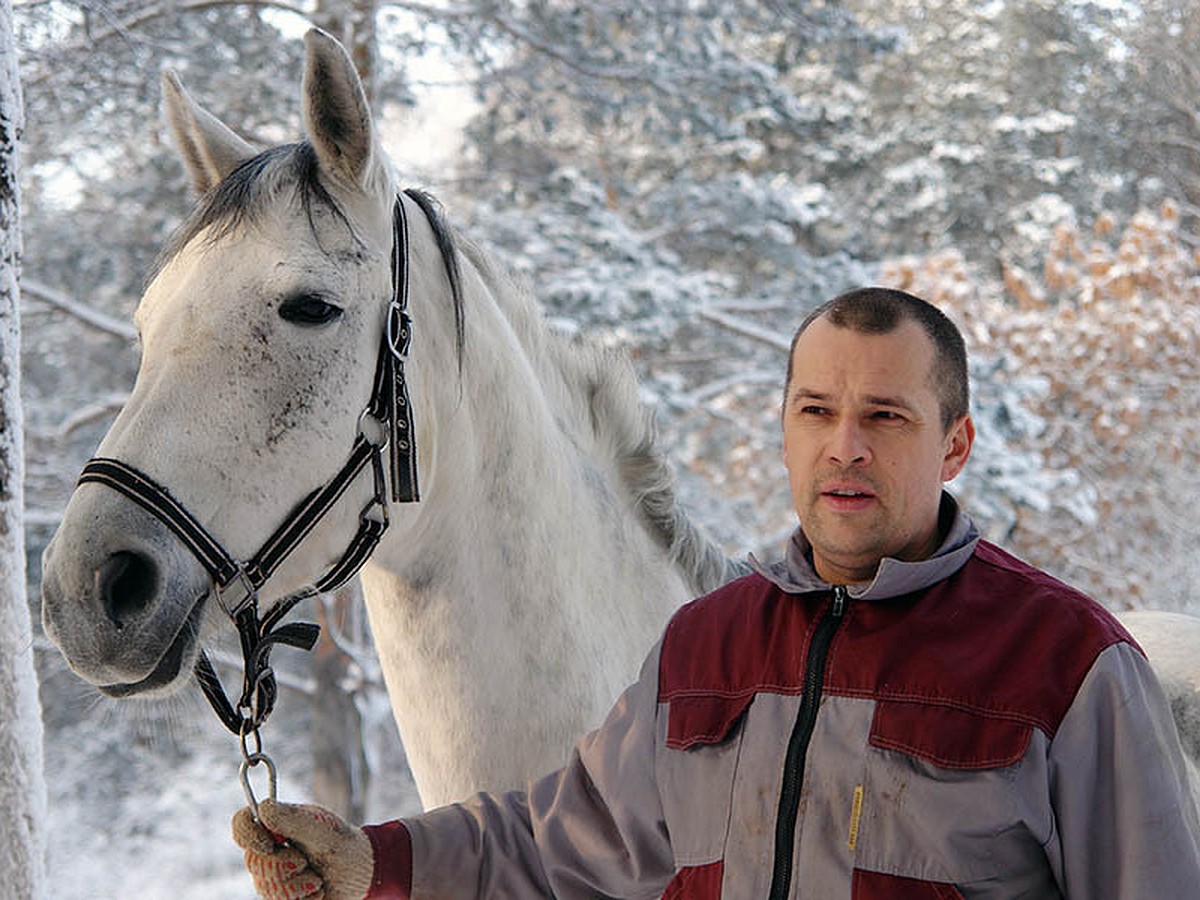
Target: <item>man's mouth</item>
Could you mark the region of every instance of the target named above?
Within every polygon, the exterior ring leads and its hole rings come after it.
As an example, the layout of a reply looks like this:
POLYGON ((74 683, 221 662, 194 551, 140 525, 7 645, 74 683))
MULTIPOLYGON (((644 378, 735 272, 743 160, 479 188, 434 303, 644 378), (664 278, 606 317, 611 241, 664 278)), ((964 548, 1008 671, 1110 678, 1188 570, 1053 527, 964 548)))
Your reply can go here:
POLYGON ((871 505, 876 497, 875 493, 866 487, 860 486, 835 485, 826 487, 820 492, 820 496, 824 502, 835 510, 848 512, 862 509, 871 505))

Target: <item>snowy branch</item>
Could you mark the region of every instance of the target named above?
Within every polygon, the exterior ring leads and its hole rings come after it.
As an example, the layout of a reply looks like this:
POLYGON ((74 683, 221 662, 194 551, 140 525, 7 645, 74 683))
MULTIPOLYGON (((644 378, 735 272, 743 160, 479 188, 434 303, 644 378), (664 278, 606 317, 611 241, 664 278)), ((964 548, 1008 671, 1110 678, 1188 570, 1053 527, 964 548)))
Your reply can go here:
MULTIPOLYGON (((350 660, 355 668, 363 686, 386 690, 373 648, 359 644, 337 625, 336 593, 319 595, 318 601, 324 610, 323 622, 325 633, 339 651, 350 660)), ((361 591, 357 586, 352 589, 359 593, 358 599, 361 603, 361 591)))
MULTIPOLYGON (((316 692, 316 684, 312 679, 296 677, 278 668, 272 668, 279 685, 302 695, 312 697, 316 692)), ((210 649, 206 650, 213 663, 241 674, 244 664, 241 658, 231 653, 210 649)))
POLYGON ((128 400, 129 394, 113 394, 96 402, 77 410, 65 418, 54 430, 51 437, 59 439, 69 437, 77 430, 99 421, 103 421, 116 415, 124 406, 128 400))
POLYGON ((777 332, 771 331, 718 310, 711 308, 699 310, 699 316, 730 331, 763 343, 769 346, 787 352, 790 348, 790 337, 782 337, 777 332))
POLYGON ((692 406, 701 406, 713 398, 737 387, 750 384, 778 384, 780 377, 779 372, 751 372, 718 379, 699 386, 685 395, 684 402, 692 406))
POLYGON ((41 301, 74 317, 97 329, 129 341, 137 340, 137 330, 126 322, 107 315, 71 298, 56 290, 38 282, 23 279, 21 283, 22 296, 41 301))
MULTIPOLYGON (((112 21, 101 27, 89 28, 86 40, 57 46, 55 50, 65 55, 69 55, 95 49, 110 39, 127 36, 129 32, 158 19, 177 17, 180 13, 199 12, 204 10, 231 6, 278 10, 294 14, 309 19, 314 12, 280 0, 178 0, 178 2, 149 3, 133 11, 125 17, 112 21)), ((23 80, 26 87, 37 85, 59 73, 57 68, 49 68, 33 76, 28 76, 23 80)))

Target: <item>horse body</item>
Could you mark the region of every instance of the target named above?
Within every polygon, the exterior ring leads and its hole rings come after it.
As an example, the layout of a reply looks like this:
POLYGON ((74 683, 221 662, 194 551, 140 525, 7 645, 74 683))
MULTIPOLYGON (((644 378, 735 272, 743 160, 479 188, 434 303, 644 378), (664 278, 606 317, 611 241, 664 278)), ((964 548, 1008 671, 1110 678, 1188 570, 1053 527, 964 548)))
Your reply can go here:
MULTIPOLYGON (((574 739, 595 725, 636 670, 673 609, 688 596, 727 577, 726 561, 676 509, 627 360, 550 334, 529 300, 468 244, 455 251, 432 208, 401 193, 373 131, 363 92, 349 59, 335 40, 310 33, 304 94, 308 142, 258 154, 167 80, 168 112, 202 203, 163 258, 136 313, 144 353, 134 391, 97 453, 127 462, 160 483, 238 559, 246 560, 297 503, 339 468, 359 428, 391 290, 392 205, 406 203, 411 231, 405 251, 414 337, 407 365, 415 422, 422 502, 390 507, 391 526, 362 575, 369 616, 394 710, 423 803, 434 806, 477 790, 512 788, 562 763, 574 739)), ((200 645, 226 625, 204 568, 154 516, 102 485, 80 484, 45 555, 43 590, 45 627, 80 674, 114 696, 172 688, 187 679, 200 645)), ((343 551, 371 494, 371 477, 362 476, 261 590, 263 605, 306 586, 343 551)))

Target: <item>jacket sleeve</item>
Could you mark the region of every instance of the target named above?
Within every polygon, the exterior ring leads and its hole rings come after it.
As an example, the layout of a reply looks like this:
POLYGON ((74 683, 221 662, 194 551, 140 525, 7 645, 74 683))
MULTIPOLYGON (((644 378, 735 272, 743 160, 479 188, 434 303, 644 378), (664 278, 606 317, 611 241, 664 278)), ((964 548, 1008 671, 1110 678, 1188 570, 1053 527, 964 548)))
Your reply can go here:
POLYGON ((1048 774, 1055 827, 1046 849, 1067 900, 1127 900, 1192 896, 1200 882, 1200 818, 1189 772, 1167 700, 1148 662, 1135 647, 1120 642, 1102 652, 1089 672, 1051 744, 1048 774))
POLYGON ((654 649, 644 666, 640 679, 622 695, 601 727, 578 742, 565 768, 530 784, 527 792, 485 794, 396 823, 367 828, 377 850, 390 854, 390 858, 376 860, 376 882, 402 885, 371 897, 466 898, 552 897, 567 900, 601 897, 659 898, 674 874, 674 863, 655 778, 658 663, 660 648, 654 649))

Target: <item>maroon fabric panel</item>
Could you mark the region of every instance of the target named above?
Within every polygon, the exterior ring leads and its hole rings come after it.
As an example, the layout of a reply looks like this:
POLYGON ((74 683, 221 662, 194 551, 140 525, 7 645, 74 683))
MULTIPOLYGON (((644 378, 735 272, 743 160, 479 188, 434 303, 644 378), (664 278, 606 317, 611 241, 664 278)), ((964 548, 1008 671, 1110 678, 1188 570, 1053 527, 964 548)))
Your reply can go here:
POLYGON ((880 749, 900 751, 943 768, 962 770, 982 770, 1015 765, 1023 758, 1033 732, 1031 725, 1006 719, 984 716, 952 707, 918 703, 879 701, 876 706, 869 740, 871 745, 880 749))
POLYGON ((1133 640, 1108 612, 1084 595, 981 540, 973 557, 954 575, 923 593, 890 601, 851 603, 848 619, 835 642, 827 690, 836 694, 939 705, 1033 725, 1052 737, 1099 653, 1111 644, 1133 640))
POLYGON ((375 865, 371 888, 365 900, 409 900, 412 888, 412 857, 411 836, 401 821, 392 821, 383 824, 364 826, 364 830, 372 844, 375 865))
POLYGON ((767 580, 755 574, 737 580, 685 606, 670 622, 665 636, 660 670, 659 701, 672 703, 677 697, 700 696, 748 697, 761 691, 789 694, 800 693, 803 662, 814 625, 813 613, 822 607, 819 601, 810 602, 785 595, 767 580))
MULTIPOLYGON (((1108 612, 1082 594, 981 540, 974 555, 956 574, 925 591, 885 600, 852 600, 832 644, 824 689, 827 694, 926 704, 1039 728, 1052 737, 1096 656, 1110 644, 1134 641, 1108 612)), ((684 607, 673 619, 665 635, 660 670, 659 702, 705 697, 704 703, 690 702, 680 724, 670 730, 677 741, 699 732, 694 719, 721 717, 697 711, 721 698, 736 702, 725 710, 736 719, 735 708, 758 692, 800 694, 806 654, 816 623, 829 605, 829 592, 789 596, 760 576, 750 574, 684 607)))
POLYGON ((670 749, 684 750, 697 745, 713 745, 721 742, 729 735, 752 699, 752 694, 734 697, 712 696, 678 697, 671 701, 666 744, 670 749))
POLYGON ((962 900, 963 896, 952 884, 929 882, 878 873, 857 870, 853 873, 851 900, 962 900))
POLYGON ((723 861, 718 861, 712 864, 681 869, 670 883, 660 900, 720 900, 723 875, 723 861))

